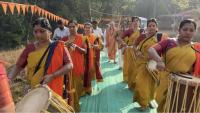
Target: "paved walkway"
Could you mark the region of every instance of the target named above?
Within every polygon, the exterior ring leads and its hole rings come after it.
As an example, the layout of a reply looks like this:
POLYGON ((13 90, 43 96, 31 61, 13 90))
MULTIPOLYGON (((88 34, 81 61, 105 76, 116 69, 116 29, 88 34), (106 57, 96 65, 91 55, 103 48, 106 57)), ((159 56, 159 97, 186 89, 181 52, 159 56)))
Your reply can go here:
MULTIPOLYGON (((81 98, 81 111, 82 113, 86 112, 101 113, 105 112, 108 113, 136 113, 139 112, 135 109, 134 108, 140 106, 136 103, 132 103, 132 93, 128 88, 127 84, 123 83, 123 79, 122 72, 121 70, 118 70, 118 66, 117 64, 109 63, 107 61, 106 55, 103 53, 102 52, 101 63, 104 80, 102 83, 100 83, 96 84, 94 80, 93 83, 93 94, 90 96, 86 96, 81 98)), ((148 113, 155 113, 155 110, 151 110, 153 111, 145 111, 148 113)))

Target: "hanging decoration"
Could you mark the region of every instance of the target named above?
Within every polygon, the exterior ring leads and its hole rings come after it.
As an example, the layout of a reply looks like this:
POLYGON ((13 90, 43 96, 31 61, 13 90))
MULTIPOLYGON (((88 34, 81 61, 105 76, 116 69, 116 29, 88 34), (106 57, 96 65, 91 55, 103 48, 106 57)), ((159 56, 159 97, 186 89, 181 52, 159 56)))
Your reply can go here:
MULTIPOLYGON (((46 10, 41 8, 36 5, 21 4, 10 2, 6 2, 0 1, 0 4, 3 10, 4 14, 7 14, 8 12, 8 7, 9 9, 11 14, 13 15, 15 13, 15 9, 17 13, 20 14, 21 14, 21 10, 23 15, 24 15, 28 13, 29 11, 29 7, 32 15, 36 15, 41 16, 53 21, 63 20, 66 25, 68 24, 68 20, 54 14, 46 10)), ((83 27, 83 25, 81 24, 79 24, 79 27, 83 27)))

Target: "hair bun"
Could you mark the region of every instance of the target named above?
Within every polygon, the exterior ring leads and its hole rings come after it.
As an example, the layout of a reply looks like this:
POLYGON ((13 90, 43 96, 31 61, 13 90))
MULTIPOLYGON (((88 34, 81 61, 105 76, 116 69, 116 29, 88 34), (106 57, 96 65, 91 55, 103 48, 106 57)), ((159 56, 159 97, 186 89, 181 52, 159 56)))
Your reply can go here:
POLYGON ((48 19, 40 17, 41 18, 36 19, 33 23, 32 26, 34 27, 36 25, 40 25, 42 28, 47 29, 51 31, 51 29, 52 29, 48 19))

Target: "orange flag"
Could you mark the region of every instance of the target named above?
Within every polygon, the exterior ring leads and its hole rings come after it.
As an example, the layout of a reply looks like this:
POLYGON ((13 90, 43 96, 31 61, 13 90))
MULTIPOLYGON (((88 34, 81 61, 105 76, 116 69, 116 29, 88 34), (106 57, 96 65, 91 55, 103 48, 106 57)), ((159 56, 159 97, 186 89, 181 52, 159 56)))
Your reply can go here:
MULTIPOLYGON (((57 21, 62 19, 66 25, 67 23, 68 25, 68 20, 62 18, 58 16, 43 9, 35 5, 21 4, 14 3, 10 2, 4 2, 0 1, 0 3, 5 14, 7 13, 7 7, 9 7, 11 13, 14 14, 15 6, 19 15, 21 13, 21 9, 23 13, 25 16, 26 12, 29 12, 29 7, 30 7, 32 15, 33 14, 39 14, 37 15, 42 16, 54 21, 57 21)), ((84 25, 80 24, 79 23, 79 27, 81 27, 84 25)))
POLYGON ((37 7, 38 11, 38 15, 40 16, 41 14, 41 10, 42 12, 41 8, 37 7))
POLYGON ((5 15, 7 12, 7 3, 2 3, 1 5, 3 9, 5 15))
POLYGON ((21 6, 23 14, 25 15, 26 11, 26 5, 24 5, 22 4, 21 6))
POLYGON ((53 15, 53 20, 56 21, 56 17, 57 16, 53 15))
POLYGON ((55 21, 57 21, 57 16, 55 14, 55 21))
POLYGON ((41 14, 42 18, 44 15, 44 11, 45 10, 41 9, 41 14))
POLYGON ((50 13, 50 18, 53 22, 53 16, 52 15, 54 14, 50 13))
POLYGON ((58 18, 55 14, 55 20, 56 22, 58 18))
POLYGON ((50 13, 48 11, 47 16, 47 17, 50 21, 51 17, 50 19, 50 13))
POLYGON ((54 20, 53 15, 51 12, 51 20, 53 21, 54 20))
POLYGON ((54 14, 50 13, 50 18, 53 22, 53 15, 54 14))
POLYGON ((16 4, 16 8, 19 15, 20 13, 20 4, 16 4))
POLYGON ((54 21, 54 17, 52 13, 51 14, 51 20, 54 21))
POLYGON ((15 4, 13 3, 8 3, 8 4, 11 14, 15 14, 14 13, 15 4))
POLYGON ((34 14, 37 14, 38 10, 38 7, 36 5, 34 8, 34 14))
POLYGON ((44 14, 47 19, 47 13, 49 12, 45 11, 44 14))
POLYGON ((30 5, 25 5, 25 11, 28 12, 29 12, 29 9, 30 5))
POLYGON ((33 5, 31 5, 31 13, 34 14, 35 8, 35 6, 33 5))

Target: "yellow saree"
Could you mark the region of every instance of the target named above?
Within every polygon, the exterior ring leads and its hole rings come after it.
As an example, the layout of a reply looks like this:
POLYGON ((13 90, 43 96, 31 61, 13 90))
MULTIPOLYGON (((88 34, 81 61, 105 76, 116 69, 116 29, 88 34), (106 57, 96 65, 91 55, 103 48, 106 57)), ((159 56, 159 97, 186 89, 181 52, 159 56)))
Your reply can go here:
POLYGON ((139 50, 143 53, 144 57, 145 58, 137 58, 137 71, 135 80, 131 81, 133 82, 131 83, 135 85, 135 100, 144 108, 148 107, 150 101, 154 99, 155 95, 155 90, 157 85, 155 81, 152 76, 147 69, 146 66, 148 62, 148 54, 147 52, 150 47, 158 42, 155 36, 152 37, 148 38, 147 38, 140 42, 138 46, 139 50))
MULTIPOLYGON (((135 76, 132 74, 135 70, 135 53, 134 53, 132 48, 126 48, 124 52, 124 57, 123 72, 123 77, 125 82, 128 82, 129 87, 130 87, 131 79, 130 81, 131 76, 135 76)), ((140 30, 138 30, 131 35, 131 36, 126 38, 126 41, 127 45, 132 46, 137 38, 138 38, 140 34, 140 30)))
MULTIPOLYGON (((65 51, 64 46, 64 42, 60 41, 53 43, 50 46, 48 45, 45 47, 38 49, 35 50, 29 53, 28 52, 27 63, 28 74, 27 78, 33 88, 36 85, 40 84, 41 80, 44 75, 45 74, 48 75, 53 73, 61 68, 64 64, 64 58, 66 58, 66 62, 65 63, 71 63, 68 53, 68 52, 65 51), (41 63, 38 67, 39 62, 43 55, 45 51, 46 53, 41 61, 41 63), (34 70, 37 66, 38 70, 34 70), (43 72, 45 71, 45 67, 47 68, 45 73, 43 72), (47 47, 49 47, 48 49, 47 51, 47 47), (47 61, 47 57, 48 55, 48 59, 47 61)), ((63 75, 59 75, 59 76, 55 78, 49 83, 48 84, 49 88, 53 90, 53 91, 61 96, 63 95, 63 75)))
MULTIPOLYGON (((179 46, 169 49, 164 56, 166 64, 167 69, 171 72, 177 72, 186 73, 192 71, 193 64, 194 64, 196 59, 195 55, 195 51, 192 49, 190 43, 189 45, 181 46, 179 46)), ((167 94, 169 72, 161 72, 160 75, 160 84, 156 90, 156 101, 157 101, 159 105, 158 110, 159 112, 163 112, 164 110, 165 101, 167 94)))
POLYGON ((45 63, 48 53, 45 55, 44 59, 41 63, 39 70, 34 74, 35 69, 39 61, 44 53, 48 46, 48 45, 38 50, 31 52, 28 57, 27 62, 28 62, 27 67, 28 72, 26 73, 28 74, 27 78, 30 83, 32 88, 37 85, 41 83, 40 82, 43 76, 45 75, 43 75, 45 68, 44 70, 45 64, 45 63))

